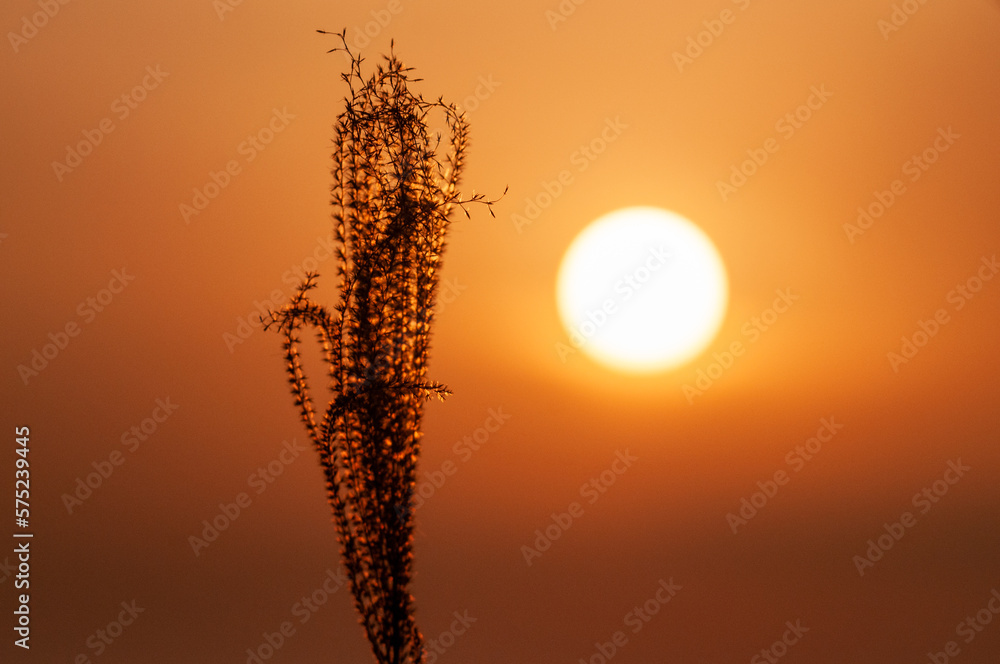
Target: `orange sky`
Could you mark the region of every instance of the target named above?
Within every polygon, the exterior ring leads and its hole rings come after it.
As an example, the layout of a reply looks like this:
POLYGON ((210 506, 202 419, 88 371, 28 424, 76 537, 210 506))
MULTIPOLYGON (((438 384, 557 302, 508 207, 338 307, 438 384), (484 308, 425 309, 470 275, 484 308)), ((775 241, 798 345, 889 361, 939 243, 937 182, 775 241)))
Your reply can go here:
POLYGON ((465 188, 494 198, 509 186, 492 219, 481 207, 451 228, 430 372, 455 394, 427 407, 422 464, 427 499, 417 512, 415 593, 419 623, 439 662, 599 662, 613 651, 614 663, 769 661, 825 662, 993 662, 1000 651, 1000 625, 960 625, 1000 614, 997 511, 1000 284, 991 267, 1000 250, 1000 4, 986 0, 917 3, 889 2, 796 3, 732 0, 643 3, 240 2, 201 0, 162 4, 15 0, 0 11, 6 39, 0 256, 5 307, 3 491, 14 491, 14 427, 31 427, 32 651, 13 646, 13 546, 0 553, 5 662, 243 663, 286 623, 293 629, 268 662, 371 662, 347 591, 336 584, 337 548, 314 452, 295 450, 306 440, 283 381, 280 337, 243 327, 258 308, 283 304, 303 268, 323 272, 317 297, 334 303, 334 260, 328 254, 331 125, 342 107, 344 60, 315 29, 341 30, 373 61, 394 42, 425 96, 460 103, 472 127, 465 188), (691 218, 714 240, 730 274, 730 306, 718 337, 703 355, 673 373, 636 377, 612 372, 579 354, 561 362, 555 344, 567 342, 554 306, 555 276, 563 251, 587 222, 631 204, 659 206, 691 218), (250 501, 216 541, 195 553, 188 540, 243 492, 250 501), (110 464, 111 472, 79 505, 66 501, 82 480, 110 464), (781 290, 799 298, 765 330, 757 325, 781 290), (562 176, 564 190, 524 225, 530 203, 562 176), (528 564, 524 552, 552 524, 560 536, 528 564), (857 562, 886 533, 903 533, 877 561, 857 562), (747 351, 720 372, 712 362, 737 340, 747 351), (744 183, 731 170, 755 155, 761 162, 744 183), (131 622, 108 644, 98 634, 121 617, 131 622), (862 229, 857 209, 886 210, 862 229), (487 420, 500 412, 506 421, 485 438, 487 420), (301 600, 314 592, 326 602, 312 611, 301 600), (122 603, 145 609, 132 620, 122 603))

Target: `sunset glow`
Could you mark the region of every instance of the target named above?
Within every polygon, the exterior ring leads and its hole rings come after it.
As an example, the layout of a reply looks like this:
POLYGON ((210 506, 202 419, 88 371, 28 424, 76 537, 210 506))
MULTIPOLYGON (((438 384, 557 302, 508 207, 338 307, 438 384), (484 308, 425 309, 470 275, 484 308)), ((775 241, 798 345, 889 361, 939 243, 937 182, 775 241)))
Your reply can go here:
POLYGON ((1000 0, 674 0, 670 2, 547 0, 493 2, 173 0, 169 2, 6 0, 0 7, 4 51, 0 175, 0 280, 3 304, 0 395, 7 436, 0 444, 0 616, 2 664, 418 664, 460 664, 922 664, 1000 663, 1000 0))

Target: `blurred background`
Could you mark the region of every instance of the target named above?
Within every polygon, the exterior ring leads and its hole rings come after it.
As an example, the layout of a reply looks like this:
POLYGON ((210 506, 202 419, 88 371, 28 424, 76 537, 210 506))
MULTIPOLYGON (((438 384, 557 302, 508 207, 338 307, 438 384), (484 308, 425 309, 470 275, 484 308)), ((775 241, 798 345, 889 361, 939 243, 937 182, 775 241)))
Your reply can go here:
POLYGON ((332 123, 342 108, 347 61, 317 29, 342 30, 371 66, 391 46, 422 80, 414 90, 460 104, 472 127, 464 190, 504 199, 455 218, 445 263, 430 372, 455 395, 426 409, 413 590, 432 662, 764 662, 994 662, 1000 652, 1000 609, 998 443, 1000 280, 993 279, 1000 242, 1000 7, 992 1, 795 3, 788 0, 687 0, 656 6, 637 2, 213 1, 148 2, 11 0, 0 11, 5 34, 0 270, 4 306, 2 490, 14 493, 15 427, 31 427, 31 650, 13 646, 14 543, 0 553, 3 662, 372 662, 348 592, 334 581, 340 560, 319 466, 285 388, 280 337, 253 324, 258 311, 285 303, 304 269, 321 272, 318 299, 336 301, 329 200, 332 123), (555 311, 555 278, 561 256, 579 230, 606 212, 633 204, 663 207, 689 217, 713 239, 729 269, 731 297, 725 324, 706 353, 674 372, 640 377, 614 373, 577 353, 561 359, 555 345, 568 342, 555 311), (798 298, 785 314, 768 313, 778 289, 798 298), (754 170, 743 163, 770 140, 779 148, 754 170), (735 340, 747 348, 729 367, 712 367, 735 340), (572 181, 552 199, 538 196, 565 170, 572 181), (602 140, 608 122, 624 129, 602 140))

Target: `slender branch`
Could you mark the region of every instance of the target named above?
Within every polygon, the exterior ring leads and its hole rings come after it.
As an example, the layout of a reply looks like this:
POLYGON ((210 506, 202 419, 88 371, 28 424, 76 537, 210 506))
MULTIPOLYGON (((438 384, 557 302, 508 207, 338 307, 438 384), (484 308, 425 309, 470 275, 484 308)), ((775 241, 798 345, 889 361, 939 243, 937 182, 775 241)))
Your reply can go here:
POLYGON ((412 578, 413 515, 412 508, 424 402, 431 397, 445 398, 447 387, 425 379, 440 269, 452 208, 458 206, 467 214, 466 203, 494 204, 478 194, 463 202, 458 187, 468 141, 468 126, 454 105, 427 101, 410 91, 408 70, 391 52, 366 80, 362 73, 363 59, 349 50, 345 32, 335 33, 350 59, 345 106, 335 123, 331 197, 340 284, 339 301, 332 311, 308 299, 319 275, 309 273, 287 305, 266 317, 265 328, 275 327, 284 334, 286 370, 295 405, 318 452, 341 551, 359 618, 379 664, 423 664, 423 637, 417 628, 409 585, 412 578), (300 330, 313 327, 328 366, 328 385, 333 395, 319 422, 300 356, 300 330), (444 156, 438 154, 441 145, 427 127, 430 112, 442 111, 451 135, 444 156))

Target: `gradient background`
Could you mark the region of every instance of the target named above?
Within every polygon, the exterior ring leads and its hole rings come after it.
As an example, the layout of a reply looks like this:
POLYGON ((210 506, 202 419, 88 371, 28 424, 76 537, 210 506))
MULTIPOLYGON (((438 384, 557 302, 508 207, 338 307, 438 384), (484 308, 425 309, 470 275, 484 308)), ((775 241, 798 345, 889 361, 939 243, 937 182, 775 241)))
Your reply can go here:
MULTIPOLYGON (((14 426, 31 426, 33 647, 28 654, 12 646, 13 580, 1 571, 2 661, 71 662, 240 663, 286 620, 297 630, 267 662, 371 662, 348 592, 341 589, 304 625, 290 611, 339 561, 319 467, 310 451, 257 496, 247 478, 278 457, 283 441, 306 439, 286 390, 279 336, 255 331, 231 349, 225 340, 275 292, 283 301, 293 290, 282 275, 306 261, 329 231, 330 127, 342 107, 344 59, 316 29, 378 32, 363 52, 373 60, 395 39, 397 52, 424 80, 416 90, 466 106, 473 132, 464 189, 496 196, 510 185, 492 220, 482 207, 454 224, 443 276, 461 292, 439 310, 431 377, 449 384, 455 396, 427 407, 422 465, 429 473, 451 458, 459 468, 418 511, 415 585, 419 625, 429 639, 449 629, 455 610, 478 619, 438 662, 586 662, 664 578, 683 588, 614 658, 614 662, 747 662, 797 620, 810 630, 782 659, 789 662, 920 662, 957 640, 961 664, 995 662, 1000 654, 1000 624, 990 624, 968 645, 955 633, 957 623, 983 609, 1000 581, 998 410, 1000 279, 988 283, 958 312, 945 298, 1000 249, 1000 5, 984 0, 930 1, 885 40, 876 24, 892 14, 893 2, 688 1, 665 4, 587 1, 553 29, 545 15, 553 2, 468 3, 403 0, 384 29, 372 20, 388 2, 243 2, 221 16, 210 0, 150 4, 92 0, 67 4, 19 49, 5 43, 0 269, 4 289, 2 491, 13 492, 14 426), (694 219, 715 241, 729 269, 732 299, 723 329, 705 354, 676 372, 650 377, 618 375, 577 354, 563 363, 553 348, 566 340, 553 303, 557 262, 577 231, 605 212, 628 205, 658 205, 694 219), (845 427, 735 536, 725 518, 831 415, 845 427), (775 132, 774 123, 806 100, 811 85, 824 85, 834 96, 725 203, 715 184, 775 132), (691 405, 681 392, 786 287, 801 298, 691 405), (851 560, 905 511, 917 512, 917 525, 862 577, 851 560), (241 491, 254 501, 212 545, 195 556, 187 540, 241 491), (521 548, 574 500, 586 510, 540 559, 527 566, 521 548), (894 373, 886 357, 940 307, 952 318, 913 359, 894 373), (865 234, 849 242, 843 227, 896 178, 908 189, 865 234), (243 170, 202 213, 185 223, 178 208, 233 158, 243 170), (728 7, 736 20, 682 73, 671 56, 728 7), (116 128, 60 183, 51 166, 106 116, 116 128), (27 386, 16 369, 73 320, 83 329, 27 386), (961 137, 918 181, 910 183, 901 166, 949 126, 961 137), (126 461, 70 515, 61 497, 117 450, 126 461), (925 515, 910 502, 958 457, 972 469, 925 515), (565 168, 574 182, 522 233, 511 220, 565 168), (86 642, 132 599, 146 611, 98 657, 86 642), (296 116, 251 164, 237 151, 241 141, 267 124, 275 107, 296 116), (626 449, 639 460, 592 506, 579 491, 626 449), (578 171, 571 156, 618 116, 628 127, 585 171, 578 171), (147 65, 170 73, 125 120, 112 111, 113 101, 142 82, 147 65), (136 279, 89 323, 76 310, 123 268, 136 279), (133 453, 120 438, 151 415, 159 397, 180 407, 133 453), (511 417, 467 462, 452 447, 483 425, 492 407, 511 417), (492 76, 494 91, 468 99, 492 76)), ((12 0, 0 12, 4 32, 21 31, 36 2, 12 0)), ((335 291, 331 259, 317 297, 332 303, 335 291)))

